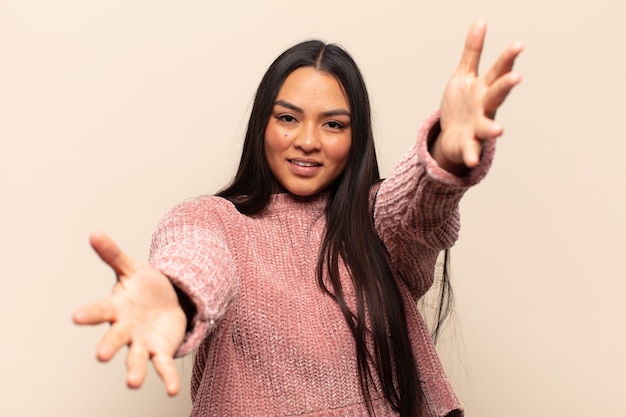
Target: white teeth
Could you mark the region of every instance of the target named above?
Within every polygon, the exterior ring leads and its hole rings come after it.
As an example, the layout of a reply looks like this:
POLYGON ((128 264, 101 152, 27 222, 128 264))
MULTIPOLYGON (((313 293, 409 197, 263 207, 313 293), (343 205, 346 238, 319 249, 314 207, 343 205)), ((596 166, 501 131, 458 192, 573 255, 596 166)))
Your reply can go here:
POLYGON ((314 162, 309 162, 293 160, 291 162, 296 165, 306 167, 311 167, 320 165, 314 162))

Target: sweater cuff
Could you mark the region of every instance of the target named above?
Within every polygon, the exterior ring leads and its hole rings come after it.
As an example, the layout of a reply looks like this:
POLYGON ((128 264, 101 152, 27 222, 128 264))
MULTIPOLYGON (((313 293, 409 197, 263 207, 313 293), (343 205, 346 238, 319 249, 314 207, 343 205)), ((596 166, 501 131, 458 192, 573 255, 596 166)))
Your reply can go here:
POLYGON ((489 139, 485 140, 480 160, 478 166, 467 171, 464 175, 460 176, 455 175, 441 168, 429 152, 429 146, 431 141, 435 140, 440 132, 440 115, 439 111, 435 111, 424 121, 419 130, 418 135, 417 150, 418 158, 424 165, 427 172, 430 177, 443 183, 453 186, 464 188, 472 186, 480 182, 486 175, 492 163, 495 152, 495 139, 489 139))

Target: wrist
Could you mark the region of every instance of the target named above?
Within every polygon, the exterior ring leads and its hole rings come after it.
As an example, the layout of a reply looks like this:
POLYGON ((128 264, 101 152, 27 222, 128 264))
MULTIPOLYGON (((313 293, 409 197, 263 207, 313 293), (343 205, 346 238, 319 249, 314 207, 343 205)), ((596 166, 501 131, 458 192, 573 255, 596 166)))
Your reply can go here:
POLYGON ((172 284, 177 296, 179 304, 185 315, 186 319, 186 332, 190 332, 193 327, 193 320, 197 312, 197 309, 195 305, 188 295, 176 286, 177 285, 172 284))
POLYGON ((464 176, 468 171, 466 164, 455 162, 446 157, 441 147, 443 133, 441 129, 440 122, 437 122, 433 127, 429 133, 428 142, 428 151, 439 167, 448 172, 456 176, 464 176))

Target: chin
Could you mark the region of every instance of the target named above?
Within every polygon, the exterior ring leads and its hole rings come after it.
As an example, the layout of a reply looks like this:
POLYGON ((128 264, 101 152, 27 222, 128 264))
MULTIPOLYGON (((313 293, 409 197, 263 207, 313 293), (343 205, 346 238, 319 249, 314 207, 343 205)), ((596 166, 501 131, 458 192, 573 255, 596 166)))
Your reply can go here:
POLYGON ((309 197, 317 194, 320 191, 313 191, 293 190, 288 190, 288 192, 294 195, 301 197, 309 197))
POLYGON ((324 190, 318 188, 296 187, 286 187, 282 186, 281 189, 294 195, 301 197, 308 197, 313 196, 319 193, 324 190))

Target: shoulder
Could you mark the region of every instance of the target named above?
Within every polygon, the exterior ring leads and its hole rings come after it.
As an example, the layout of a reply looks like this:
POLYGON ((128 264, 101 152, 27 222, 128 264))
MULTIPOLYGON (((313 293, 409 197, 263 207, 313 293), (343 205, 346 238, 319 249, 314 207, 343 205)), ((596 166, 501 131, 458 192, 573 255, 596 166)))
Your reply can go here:
POLYGON ((231 202, 223 198, 209 195, 205 195, 185 200, 177 204, 168 211, 161 219, 161 224, 173 224, 194 226, 194 227, 219 223, 232 223, 237 218, 242 216, 231 202))
POLYGON ((229 213, 230 212, 238 212, 231 202, 221 197, 210 195, 201 196, 182 201, 174 206, 170 211, 174 213, 202 214, 219 212, 229 213))

